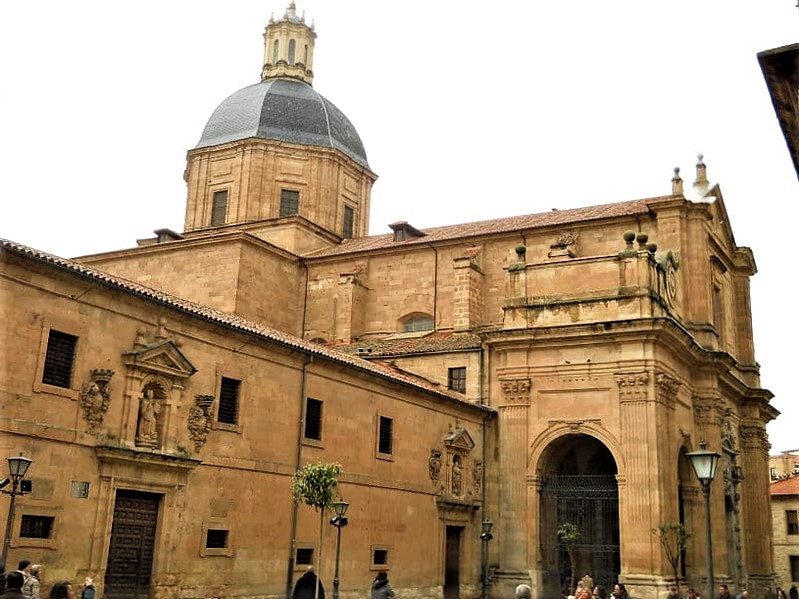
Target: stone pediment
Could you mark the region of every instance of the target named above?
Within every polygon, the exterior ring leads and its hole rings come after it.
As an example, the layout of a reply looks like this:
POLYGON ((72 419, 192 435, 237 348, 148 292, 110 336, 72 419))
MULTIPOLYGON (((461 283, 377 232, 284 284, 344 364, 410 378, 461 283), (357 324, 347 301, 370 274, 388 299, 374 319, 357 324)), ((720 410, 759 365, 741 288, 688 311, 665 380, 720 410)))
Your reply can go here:
POLYGON ((475 447, 475 443, 469 434, 465 429, 456 429, 444 437, 444 443, 448 448, 458 450, 465 453, 469 452, 475 447))
POLYGON ((124 354, 125 363, 129 366, 134 366, 139 369, 183 379, 192 376, 197 370, 189 361, 175 344, 169 340, 160 340, 154 343, 140 347, 124 354))

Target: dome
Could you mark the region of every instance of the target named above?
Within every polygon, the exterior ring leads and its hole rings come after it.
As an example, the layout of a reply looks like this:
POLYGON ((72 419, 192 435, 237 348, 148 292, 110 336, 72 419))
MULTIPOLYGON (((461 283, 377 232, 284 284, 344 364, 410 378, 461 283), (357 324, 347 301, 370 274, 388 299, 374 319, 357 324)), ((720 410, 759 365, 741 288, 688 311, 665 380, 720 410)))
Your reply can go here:
POLYGON ((237 91, 221 103, 211 116, 196 147, 203 148, 232 142, 254 137, 337 149, 362 166, 369 168, 364 147, 356 130, 343 113, 306 83, 293 79, 271 78, 237 91))

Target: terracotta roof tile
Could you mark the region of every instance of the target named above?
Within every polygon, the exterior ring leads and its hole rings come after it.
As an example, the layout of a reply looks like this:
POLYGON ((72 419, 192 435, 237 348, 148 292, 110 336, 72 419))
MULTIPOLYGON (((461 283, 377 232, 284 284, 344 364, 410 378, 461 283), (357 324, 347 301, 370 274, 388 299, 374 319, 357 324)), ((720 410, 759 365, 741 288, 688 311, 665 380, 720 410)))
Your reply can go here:
POLYGON ((420 230, 426 235, 418 238, 413 238, 402 241, 394 241, 394 234, 386 234, 345 240, 335 247, 320 250, 307 256, 312 258, 398 247, 403 247, 462 238, 503 233, 562 225, 595 220, 645 214, 650 211, 648 203, 668 197, 659 197, 564 210, 559 210, 536 214, 511 217, 431 228, 420 230))
POLYGON ((434 332, 422 337, 374 338, 340 344, 332 343, 326 345, 345 353, 367 357, 384 357, 411 354, 445 352, 461 350, 478 350, 482 341, 479 335, 471 333, 458 333, 447 331, 445 332, 434 332))
POLYGON ((485 411, 494 412, 491 408, 467 402, 460 396, 442 389, 437 386, 380 364, 367 361, 332 348, 309 342, 277 330, 179 297, 96 269, 88 266, 0 238, 0 250, 29 258, 72 273, 162 304, 216 324, 234 329, 274 343, 376 375, 382 378, 423 389, 440 397, 485 411))
POLYGON ((794 475, 787 478, 774 481, 770 483, 770 495, 799 495, 799 475, 794 475))

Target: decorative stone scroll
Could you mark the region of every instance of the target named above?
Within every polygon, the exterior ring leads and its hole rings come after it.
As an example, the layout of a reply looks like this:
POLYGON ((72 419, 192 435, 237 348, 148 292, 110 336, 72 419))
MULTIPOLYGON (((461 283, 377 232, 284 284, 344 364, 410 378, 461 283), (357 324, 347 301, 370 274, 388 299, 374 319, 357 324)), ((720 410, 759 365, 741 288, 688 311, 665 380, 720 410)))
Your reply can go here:
POLYGON ((673 410, 675 408, 677 395, 682 383, 670 375, 665 373, 657 373, 655 377, 657 400, 673 410))
POLYGON ((649 373, 645 372, 639 373, 621 374, 616 376, 616 381, 619 388, 619 396, 621 401, 646 401, 648 397, 648 393, 649 373))
POLYGON ((212 416, 211 409, 214 399, 212 395, 197 395, 195 398, 195 406, 190 407, 187 425, 190 437, 194 443, 195 451, 199 451, 206 442, 212 416))
POLYGON ((506 378, 500 380, 500 385, 504 394, 507 403, 525 403, 529 400, 529 396, 532 385, 530 378, 506 378))
POLYGON ((114 370, 102 369, 94 369, 90 371, 90 380, 84 384, 79 397, 79 403, 84 412, 84 417, 88 423, 89 432, 94 434, 102 422, 105 414, 108 409, 110 401, 110 381, 114 374, 114 370))

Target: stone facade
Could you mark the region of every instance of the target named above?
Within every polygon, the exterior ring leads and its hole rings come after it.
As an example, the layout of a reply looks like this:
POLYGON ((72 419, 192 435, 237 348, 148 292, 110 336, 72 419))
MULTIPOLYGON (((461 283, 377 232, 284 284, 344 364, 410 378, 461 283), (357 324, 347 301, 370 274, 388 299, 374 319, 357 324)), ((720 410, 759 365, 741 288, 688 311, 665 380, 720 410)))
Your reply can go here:
MULTIPOLYGON (((559 541, 558 528, 572 523, 580 533, 574 566, 605 586, 624 581, 633 597, 655 599, 676 581, 652 529, 663 523, 683 523, 692 535, 679 584, 701 587, 705 569, 703 500, 686 455, 704 443, 723 457, 711 494, 715 571, 718 581, 756 592, 774 582, 765 424, 777 415, 760 383, 752 336, 748 279, 757 272, 752 251, 735 243, 719 186, 710 187, 701 156, 692 190, 675 173, 670 194, 659 197, 423 230, 404 222, 390 224, 391 234, 366 236, 371 188, 375 179, 350 131, 348 146, 305 144, 256 131, 188 152, 186 231, 141 241, 139 247, 67 261, 7 242, 2 250, 3 318, 10 326, 2 382, 4 417, 1 449, 34 457, 34 493, 21 499, 10 556, 43 562, 57 578, 93 573, 116 591, 119 532, 133 513, 151 520, 152 561, 135 567, 136 581, 161 598, 286 595, 300 560, 314 560, 329 588, 334 550, 332 528, 318 545, 318 514, 291 505, 290 477, 303 463, 338 461, 345 467, 340 491, 351 505, 342 543, 342 596, 363 597, 376 568, 388 567, 401 597, 467 598, 479 595, 484 564, 491 598, 510 597, 515 584, 531 583, 536 597, 555 597, 568 582, 570 565, 559 541), (45 364, 55 343, 74 343, 69 381, 53 385, 45 364), (21 533, 34 516, 54 525, 47 538, 33 540, 21 533), (300 193, 297 213, 280 216, 284 189, 300 193), (495 522, 491 541, 479 539, 481 520, 495 522), (390 453, 384 450, 386 427, 392 431, 390 453)), ((291 4, 283 19, 269 23, 266 52, 295 31, 314 40, 291 4)), ((267 83, 289 77, 311 84, 308 71, 287 63, 262 73, 267 83)))

